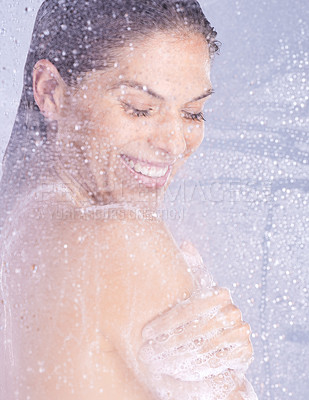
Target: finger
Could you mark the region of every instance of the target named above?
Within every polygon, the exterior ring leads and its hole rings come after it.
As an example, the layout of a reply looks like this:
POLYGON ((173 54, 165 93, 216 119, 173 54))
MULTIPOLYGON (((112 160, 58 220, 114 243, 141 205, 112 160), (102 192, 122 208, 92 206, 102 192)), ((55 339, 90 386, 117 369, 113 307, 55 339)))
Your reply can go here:
POLYGON ((239 347, 244 346, 246 347, 250 341, 250 327, 247 323, 241 322, 234 327, 224 329, 220 334, 215 336, 211 339, 207 341, 204 341, 203 345, 200 346, 198 352, 203 353, 215 350, 224 349, 228 349, 232 350, 239 347))
MULTIPOLYGON (((175 336, 164 334, 159 336, 155 339, 150 339, 143 344, 138 353, 140 360, 146 363, 153 363, 157 361, 161 362, 162 361, 170 363, 176 362, 180 363, 182 359, 188 359, 193 360, 199 357, 199 354, 205 352, 219 349, 210 343, 213 338, 220 335, 219 330, 209 330, 202 336, 199 328, 195 336, 191 328, 189 332, 184 331, 182 334, 174 335, 175 336), (208 345, 208 350, 206 350, 206 343, 209 342, 208 345)), ((223 341, 222 334, 219 339, 219 343, 223 341)))
POLYGON ((209 366, 215 369, 219 368, 223 365, 227 368, 239 371, 245 373, 253 359, 253 351, 252 346, 250 341, 248 340, 246 344, 236 346, 232 348, 224 348, 220 349, 216 352, 212 356, 209 361, 209 366))
POLYGON ((146 347, 152 347, 155 354, 165 351, 190 351, 198 350, 203 351, 208 351, 218 346, 224 342, 235 343, 233 342, 246 343, 250 336, 251 330, 249 324, 244 323, 241 319, 241 313, 236 306, 231 304, 224 307, 215 315, 209 319, 210 314, 208 314, 208 318, 200 317, 187 323, 165 331, 158 334, 144 343, 145 348, 143 352, 149 352, 146 347))
POLYGON ((150 354, 152 355, 151 360, 152 360, 163 352, 169 355, 173 354, 181 355, 192 352, 206 352, 206 345, 208 344, 208 350, 215 349, 217 344, 224 341, 224 328, 220 327, 218 330, 215 326, 211 325, 211 321, 203 325, 198 323, 185 325, 180 331, 180 328, 176 328, 172 333, 166 333, 160 334, 153 339, 151 338, 144 343, 140 350, 141 357, 145 356, 145 360, 148 359, 150 354), (216 337, 216 342, 213 341, 216 337))
POLYGON ((224 327, 230 327, 234 325, 238 325, 243 319, 242 318, 242 314, 239 308, 233 304, 231 303, 223 307, 222 308, 215 317, 218 322, 221 322, 224 327))
POLYGON ((148 370, 155 375, 165 374, 184 381, 193 381, 197 382, 218 374, 224 372, 227 368, 244 373, 248 370, 249 364, 249 358, 245 352, 249 351, 245 348, 240 348, 234 351, 237 354, 233 354, 229 351, 224 354, 224 357, 220 357, 212 352, 206 354, 198 355, 200 356, 192 360, 192 353, 184 355, 180 358, 176 357, 165 359, 158 359, 150 364, 148 364, 148 370))
POLYGON ((184 325, 201 318, 209 320, 223 307, 231 303, 231 298, 229 289, 213 287, 215 288, 210 288, 205 292, 203 297, 192 297, 178 304, 157 317, 153 320, 146 324, 142 331, 142 337, 146 340, 157 336, 160 334, 169 334, 178 328, 181 334, 184 325))
POLYGON ((211 374, 220 372, 228 367, 245 371, 247 370, 252 358, 253 352, 251 342, 248 336, 248 324, 242 323, 240 325, 231 329, 224 330, 222 334, 214 337, 208 340, 200 340, 202 337, 192 338, 186 342, 181 342, 165 343, 161 343, 151 340, 141 348, 138 355, 139 359, 146 364, 150 365, 155 373, 164 373, 172 375, 176 375, 180 378, 190 380, 188 376, 188 370, 191 377, 193 371, 199 371, 198 380, 202 375, 207 376, 211 374))

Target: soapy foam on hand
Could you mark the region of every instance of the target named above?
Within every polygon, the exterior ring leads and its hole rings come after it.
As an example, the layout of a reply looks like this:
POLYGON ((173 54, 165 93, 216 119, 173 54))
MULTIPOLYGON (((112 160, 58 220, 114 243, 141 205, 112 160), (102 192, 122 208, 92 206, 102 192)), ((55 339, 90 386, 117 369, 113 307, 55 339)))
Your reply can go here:
MULTIPOLYGON (((169 341, 173 336, 182 334, 189 325, 194 321, 196 325, 206 323, 217 315, 221 308, 217 305, 203 315, 195 316, 187 323, 177 328, 166 331, 154 338, 149 339, 153 332, 151 328, 147 334, 149 340, 145 344, 140 350, 139 358, 148 368, 150 380, 150 386, 157 397, 161 400, 226 400, 232 392, 242 385, 242 391, 237 391, 238 398, 245 400, 257 400, 256 394, 244 375, 249 366, 249 361, 243 362, 241 355, 227 359, 223 357, 225 351, 235 351, 240 347, 240 343, 222 343, 214 349, 205 352, 201 352, 205 345, 222 333, 220 328, 203 335, 194 336, 179 346, 169 346, 169 341)), ((194 296, 202 296, 207 293, 207 289, 215 285, 211 275, 205 267, 199 254, 183 251, 184 256, 195 283, 196 289, 194 296)))

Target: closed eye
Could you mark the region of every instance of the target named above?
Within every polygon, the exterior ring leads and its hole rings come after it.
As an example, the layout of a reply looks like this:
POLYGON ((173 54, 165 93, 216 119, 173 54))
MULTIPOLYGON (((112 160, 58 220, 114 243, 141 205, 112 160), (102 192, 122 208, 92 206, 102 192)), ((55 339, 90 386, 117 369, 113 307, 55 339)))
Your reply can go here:
POLYGON ((151 108, 147 110, 141 110, 137 109, 130 105, 126 103, 122 102, 121 105, 124 110, 125 110, 127 114, 132 115, 138 117, 148 117, 152 114, 149 112, 153 110, 151 108))
POLYGON ((184 118, 197 121, 206 121, 205 117, 203 113, 204 112, 197 113, 191 114, 193 113, 183 112, 183 114, 184 118))
MULTIPOLYGON (((127 114, 138 117, 147 117, 151 116, 151 112, 154 110, 151 108, 144 110, 138 109, 134 107, 133 106, 123 102, 121 102, 121 107, 125 110, 127 114)), ((192 120, 200 122, 202 121, 206 121, 203 112, 195 113, 191 113, 183 111, 182 116, 186 119, 192 120)))

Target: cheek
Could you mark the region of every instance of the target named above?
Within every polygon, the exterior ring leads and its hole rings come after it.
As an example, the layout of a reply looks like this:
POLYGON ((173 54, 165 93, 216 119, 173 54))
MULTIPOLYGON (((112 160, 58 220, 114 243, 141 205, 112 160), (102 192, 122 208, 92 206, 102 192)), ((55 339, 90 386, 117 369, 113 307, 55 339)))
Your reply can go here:
POLYGON ((98 136, 99 136, 104 140, 117 147, 120 147, 129 142, 137 140, 145 134, 145 127, 141 122, 129 117, 116 105, 109 106, 107 107, 97 108, 92 112, 91 118, 93 122, 94 132, 98 136))
POLYGON ((185 137, 187 148, 188 153, 191 153, 195 151, 201 144, 203 140, 204 136, 204 124, 201 124, 201 125, 190 130, 188 130, 188 133, 186 133, 185 137))
POLYGON ((119 142, 121 143, 122 139, 124 135, 125 124, 121 123, 121 119, 109 111, 105 112, 99 112, 97 111, 92 113, 91 117, 89 119, 89 132, 94 136, 101 142, 115 146, 118 146, 119 142))

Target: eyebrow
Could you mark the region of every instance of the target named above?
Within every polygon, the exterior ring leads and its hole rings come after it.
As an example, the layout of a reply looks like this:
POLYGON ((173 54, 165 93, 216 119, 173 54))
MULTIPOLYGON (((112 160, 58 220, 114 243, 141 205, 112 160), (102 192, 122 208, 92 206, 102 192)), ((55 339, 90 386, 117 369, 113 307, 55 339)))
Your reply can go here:
MULTIPOLYGON (((151 95, 151 96, 161 100, 165 100, 164 97, 158 94, 153 90, 151 89, 146 85, 144 85, 136 81, 128 80, 124 81, 122 81, 110 87, 108 90, 111 90, 116 89, 122 86, 132 87, 133 88, 142 91, 147 94, 151 95)), ((208 97, 214 93, 214 92, 213 88, 209 89, 205 92, 186 103, 189 103, 194 102, 200 100, 200 99, 208 97)))

